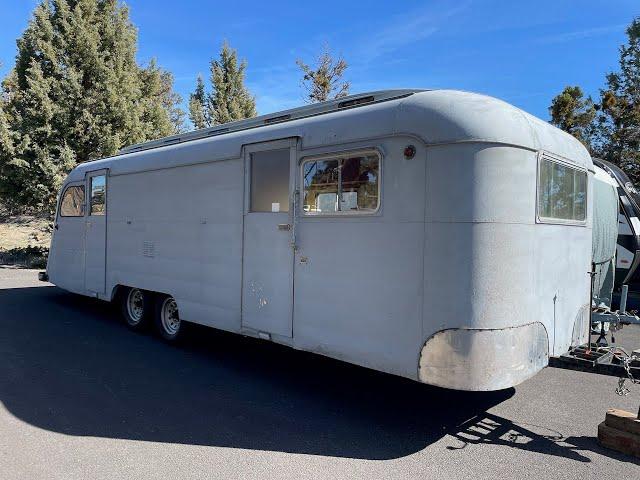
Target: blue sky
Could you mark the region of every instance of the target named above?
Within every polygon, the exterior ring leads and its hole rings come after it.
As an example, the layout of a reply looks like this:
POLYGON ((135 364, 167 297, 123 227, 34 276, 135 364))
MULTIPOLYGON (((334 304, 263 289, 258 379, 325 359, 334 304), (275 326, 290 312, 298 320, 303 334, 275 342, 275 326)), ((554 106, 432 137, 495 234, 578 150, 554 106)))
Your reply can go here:
MULTIPOLYGON (((408 87, 433 88, 455 88, 485 93, 508 101, 544 119, 548 119, 548 106, 552 97, 568 84, 580 84, 588 93, 596 94, 603 83, 605 73, 617 68, 618 48, 625 40, 624 30, 634 17, 640 15, 640 2, 636 0, 573 0, 501 1, 497 0, 425 1, 324 1, 311 8, 307 2, 247 1, 241 2, 193 0, 128 0, 132 18, 139 30, 139 58, 142 63, 154 57, 175 75, 175 88, 186 101, 199 72, 208 75, 208 63, 225 38, 248 62, 247 85, 256 96, 259 113, 267 113, 299 105, 305 101, 296 58, 311 62, 326 43, 350 63, 346 78, 352 82, 351 93, 378 89, 408 87)), ((4 0, 0 20, 0 74, 4 76, 13 63, 16 39, 24 29, 37 0, 4 0)))

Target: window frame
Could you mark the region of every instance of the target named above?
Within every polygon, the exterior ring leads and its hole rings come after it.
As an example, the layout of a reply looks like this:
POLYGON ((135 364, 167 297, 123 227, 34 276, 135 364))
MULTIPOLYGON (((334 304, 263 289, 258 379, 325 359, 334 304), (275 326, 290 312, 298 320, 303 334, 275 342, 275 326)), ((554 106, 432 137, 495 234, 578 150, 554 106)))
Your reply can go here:
POLYGON ((550 224, 576 226, 587 226, 589 218, 589 192, 590 186, 589 173, 588 169, 557 155, 544 151, 539 151, 537 157, 536 186, 535 215, 536 215, 536 223, 545 224, 550 224), (545 217, 540 215, 540 182, 542 170, 542 161, 549 161, 585 174, 586 175, 585 204, 585 216, 583 220, 564 219, 551 217, 545 217))
POLYGON ((87 210, 86 206, 87 202, 86 189, 84 183, 77 182, 73 182, 66 185, 63 190, 59 200, 58 211, 58 218, 83 218, 86 216, 87 210), (83 192, 82 215, 62 215, 62 206, 65 196, 67 192, 70 188, 78 188, 82 188, 83 192))
POLYGON ((382 207, 383 184, 383 162, 384 156, 380 148, 370 147, 361 149, 331 152, 308 156, 301 158, 299 164, 299 182, 300 187, 299 192, 300 196, 299 207, 299 215, 305 218, 330 218, 368 216, 374 216, 379 215, 382 207), (351 210, 326 213, 318 213, 306 212, 304 209, 305 187, 304 180, 304 165, 310 162, 319 161, 338 160, 360 156, 366 156, 369 155, 375 155, 378 159, 378 191, 376 209, 368 211, 351 210))
POLYGON ((88 181, 87 183, 88 191, 85 197, 87 206, 86 207, 86 217, 106 217, 107 213, 108 178, 107 170, 103 171, 89 172, 87 177, 88 181), (100 177, 104 177, 104 190, 103 211, 100 213, 93 213, 92 209, 94 204, 92 202, 93 198, 93 180, 100 177))

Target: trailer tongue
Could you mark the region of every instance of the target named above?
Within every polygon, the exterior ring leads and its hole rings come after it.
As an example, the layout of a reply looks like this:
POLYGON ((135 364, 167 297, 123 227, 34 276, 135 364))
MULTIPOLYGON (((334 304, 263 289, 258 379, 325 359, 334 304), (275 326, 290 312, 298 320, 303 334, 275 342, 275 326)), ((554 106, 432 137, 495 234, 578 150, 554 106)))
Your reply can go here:
MULTIPOLYGON (((626 395, 630 392, 625 383, 629 381, 635 384, 640 384, 640 348, 630 353, 619 347, 613 346, 602 347, 592 343, 589 347, 585 344, 572 349, 564 355, 550 358, 549 366, 553 367, 611 376, 619 377, 619 382, 615 392, 619 395, 626 395)), ((640 420, 640 408, 637 416, 640 420)))

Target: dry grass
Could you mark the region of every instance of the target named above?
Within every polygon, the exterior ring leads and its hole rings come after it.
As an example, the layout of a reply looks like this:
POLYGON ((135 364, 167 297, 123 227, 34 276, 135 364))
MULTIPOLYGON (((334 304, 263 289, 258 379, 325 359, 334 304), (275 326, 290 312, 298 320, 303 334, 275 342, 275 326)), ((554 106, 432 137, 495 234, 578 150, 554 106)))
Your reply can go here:
POLYGON ((15 216, 0 218, 0 251, 6 251, 18 248, 24 248, 29 246, 49 248, 51 236, 51 227, 49 218, 45 218, 23 215, 15 216))
POLYGON ((0 263, 26 266, 34 268, 42 268, 46 263, 46 259, 51 237, 51 223, 49 218, 36 216, 22 215, 15 216, 0 216, 0 263))

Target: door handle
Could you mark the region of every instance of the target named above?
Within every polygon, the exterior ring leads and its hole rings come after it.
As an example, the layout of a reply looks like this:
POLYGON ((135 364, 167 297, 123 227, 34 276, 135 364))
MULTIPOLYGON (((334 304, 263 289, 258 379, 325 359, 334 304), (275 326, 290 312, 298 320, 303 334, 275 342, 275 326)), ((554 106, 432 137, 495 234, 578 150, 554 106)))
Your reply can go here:
POLYGON ((56 223, 54 226, 55 230, 58 230, 59 229, 59 225, 56 223))
POLYGON ((291 225, 289 224, 278 224, 278 230, 283 231, 290 231, 291 229, 291 225))

